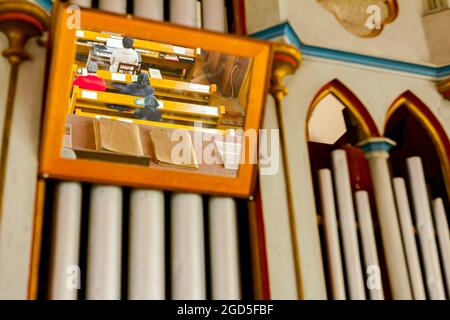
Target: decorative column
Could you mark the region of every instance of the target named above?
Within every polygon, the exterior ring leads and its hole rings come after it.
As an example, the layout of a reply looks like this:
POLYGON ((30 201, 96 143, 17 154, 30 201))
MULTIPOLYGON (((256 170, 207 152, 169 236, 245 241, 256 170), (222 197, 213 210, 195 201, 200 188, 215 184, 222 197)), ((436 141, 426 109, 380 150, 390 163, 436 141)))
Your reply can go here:
POLYGON ((45 50, 38 47, 37 42, 27 47, 32 54, 28 53, 25 48, 30 39, 42 36, 48 28, 50 19, 48 13, 37 5, 27 1, 0 1, 0 31, 4 33, 8 41, 8 46, 3 52, 3 57, 7 59, 10 66, 10 73, 2 75, 4 83, 9 83, 6 97, 2 97, 5 108, 4 124, 0 125, 2 129, 0 164, 0 298, 17 299, 26 299, 27 295, 30 267, 31 245, 38 158, 38 142, 42 96, 44 73, 45 50), (36 59, 31 63, 23 63, 32 59, 36 59), (13 139, 16 143, 12 144, 13 139))
POLYGON ((448 79, 443 80, 438 83, 438 90, 442 95, 445 99, 450 100, 450 78, 446 78, 448 79))
POLYGON ((383 246, 385 253, 388 274, 393 298, 397 300, 408 300, 412 299, 412 294, 408 276, 408 270, 406 264, 405 252, 404 252, 395 202, 394 195, 389 168, 388 166, 389 150, 397 144, 393 141, 386 138, 371 138, 359 144, 363 149, 368 160, 373 184, 378 216, 380 223, 383 246))
POLYGON ((282 102, 288 91, 283 81, 286 76, 291 75, 298 69, 301 61, 301 52, 293 46, 281 43, 273 43, 274 56, 270 92, 273 96, 275 100, 275 105, 277 116, 277 120, 280 133, 280 140, 281 156, 283 161, 284 173, 284 178, 286 186, 286 193, 290 225, 293 244, 298 299, 303 299, 304 295, 303 290, 301 267, 299 248, 299 240, 297 232, 297 221, 294 210, 290 169, 289 168, 288 155, 286 149, 286 135, 282 110, 282 102))

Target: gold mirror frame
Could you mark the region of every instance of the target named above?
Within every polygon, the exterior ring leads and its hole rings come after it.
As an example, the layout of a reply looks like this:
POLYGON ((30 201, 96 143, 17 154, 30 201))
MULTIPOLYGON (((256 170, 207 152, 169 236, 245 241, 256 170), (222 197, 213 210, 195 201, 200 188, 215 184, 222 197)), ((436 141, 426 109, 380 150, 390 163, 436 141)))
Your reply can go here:
MULTIPOLYGON (((253 193, 257 168, 255 164, 242 163, 235 178, 216 176, 186 172, 177 172, 167 169, 140 167, 127 164, 121 164, 80 159, 72 160, 61 158, 60 151, 66 114, 66 107, 69 103, 68 89, 71 85, 71 68, 75 54, 76 30, 67 27, 71 12, 67 10, 68 6, 61 3, 54 11, 56 15, 52 38, 53 45, 46 103, 39 173, 40 177, 139 187, 178 191, 225 195, 239 197, 248 197, 253 193)), ((272 59, 272 50, 269 43, 217 33, 183 27, 170 24, 151 21, 128 16, 116 15, 88 9, 81 9, 81 29, 102 30, 123 34, 137 38, 171 44, 179 46, 196 47, 209 51, 213 51, 231 55, 253 58, 253 66, 244 126, 244 130, 260 128, 267 92, 272 59)))

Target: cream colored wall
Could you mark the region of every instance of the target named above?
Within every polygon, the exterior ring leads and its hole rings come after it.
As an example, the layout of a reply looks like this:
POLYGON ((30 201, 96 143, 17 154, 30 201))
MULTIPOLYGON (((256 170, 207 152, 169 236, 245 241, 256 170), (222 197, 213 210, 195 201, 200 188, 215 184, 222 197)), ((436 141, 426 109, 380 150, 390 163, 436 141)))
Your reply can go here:
POLYGON ((288 17, 288 11, 289 9, 287 0, 245 0, 245 8, 246 22, 247 32, 251 34, 269 27, 280 23, 280 21, 285 21, 288 17))
MULTIPOLYGON (((17 89, 17 94, 14 109, 8 158, 7 162, 4 192, 3 197, 3 211, 0 217, 0 299, 26 299, 27 295, 33 222, 38 163, 38 147, 40 136, 41 110, 42 104, 45 58, 45 49, 38 46, 36 40, 30 40, 27 45, 27 50, 34 59, 24 62, 20 68, 17 89)), ((2 65, 5 59, 0 57, 2 65)))
POLYGON ((423 10, 421 0, 398 0, 399 6, 399 16, 393 23, 386 25, 382 33, 378 36, 374 38, 361 38, 354 35, 344 29, 330 12, 326 11, 315 1, 303 1, 289 0, 290 6, 290 13, 289 20, 304 43, 311 45, 346 51, 380 57, 405 61, 426 63, 430 61, 429 53, 421 19, 423 10))
POLYGON ((427 64, 432 62, 422 23, 422 17, 424 10, 422 0, 398 0, 399 6, 399 17, 392 23, 386 25, 382 33, 374 38, 364 38, 358 37, 347 31, 339 24, 334 15, 323 8, 314 0, 303 1, 293 0, 264 0, 264 6, 259 6, 260 0, 246 0, 248 33, 251 34, 278 24, 289 21, 304 44, 310 45, 368 55, 410 62, 427 64), (288 16, 279 13, 286 12, 288 16))

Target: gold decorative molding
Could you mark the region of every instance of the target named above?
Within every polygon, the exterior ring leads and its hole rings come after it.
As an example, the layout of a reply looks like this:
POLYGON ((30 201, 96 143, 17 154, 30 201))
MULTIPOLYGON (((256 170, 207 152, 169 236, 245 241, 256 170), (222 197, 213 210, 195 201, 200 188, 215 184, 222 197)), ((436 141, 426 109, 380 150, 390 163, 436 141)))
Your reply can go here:
POLYGON ((31 58, 25 48, 27 41, 32 38, 39 37, 48 29, 50 18, 47 12, 36 4, 23 0, 7 1, 0 1, 0 32, 4 33, 8 39, 9 45, 2 53, 8 60, 11 65, 11 69, 9 77, 9 85, 6 102, 5 111, 5 120, 2 139, 0 162, 0 219, 3 209, 3 202, 4 188, 10 138, 11 127, 13 116, 19 67, 22 62, 31 58))
POLYGON ((300 65, 302 58, 301 52, 296 48, 290 45, 283 43, 273 43, 273 49, 274 55, 271 82, 270 91, 273 96, 281 101, 288 93, 288 91, 283 82, 284 78, 288 75, 293 75, 300 65))
POLYGON ((385 25, 393 22, 397 17, 399 8, 397 0, 316 0, 318 4, 328 11, 332 13, 341 25, 348 31, 357 36, 361 37, 370 38, 378 36, 382 32, 385 25), (371 6, 377 6, 380 11, 380 25, 375 28, 369 28, 366 22, 371 21, 371 17, 374 13, 370 9, 371 6))
POLYGON ((24 0, 18 0, 14 1, 0 1, 0 32, 3 32, 7 36, 9 43, 9 47, 4 50, 2 54, 8 59, 11 64, 18 64, 30 58, 29 54, 25 51, 25 45, 30 38, 39 37, 47 30, 49 26, 50 18, 47 12, 39 6, 24 0))
POLYGON ((450 78, 447 78, 447 79, 440 81, 437 86, 438 86, 438 90, 442 95, 445 99, 450 100, 450 78))
POLYGON ((293 241, 294 259, 296 275, 298 298, 303 299, 304 295, 303 290, 299 250, 298 243, 298 236, 296 230, 296 218, 294 213, 291 177, 289 166, 288 156, 286 148, 286 141, 284 121, 282 111, 282 101, 289 92, 283 82, 286 76, 294 74, 299 67, 302 59, 301 52, 296 48, 290 45, 282 43, 273 43, 273 50, 274 54, 270 92, 275 99, 277 119, 280 135, 280 144, 284 169, 284 176, 285 180, 288 209, 292 239, 293 241))

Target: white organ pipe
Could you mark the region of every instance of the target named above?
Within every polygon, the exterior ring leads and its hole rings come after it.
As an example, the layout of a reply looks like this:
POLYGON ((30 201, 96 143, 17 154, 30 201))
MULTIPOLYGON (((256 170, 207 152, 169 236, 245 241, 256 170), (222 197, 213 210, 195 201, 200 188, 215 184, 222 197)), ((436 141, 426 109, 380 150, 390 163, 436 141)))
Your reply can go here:
MULTIPOLYGON (((165 219, 164 193, 160 191, 135 189, 131 192, 130 207, 130 229, 128 291, 128 298, 134 300, 165 300, 165 219)), ((134 15, 144 18, 160 21, 164 19, 164 0, 134 0, 134 15)))
POLYGON ((209 228, 211 277, 212 299, 217 300, 241 300, 239 256, 237 218, 236 205, 234 198, 220 198, 214 197, 209 200, 209 228))
POLYGON ((421 159, 418 157, 412 157, 407 159, 407 163, 410 185, 414 206, 414 210, 416 217, 416 223, 419 235, 423 260, 425 268, 426 282, 430 298, 436 300, 445 299, 445 295, 437 247, 433 226, 429 199, 421 159))
POLYGON ((81 184, 74 182, 61 182, 56 186, 55 195, 55 199, 53 215, 52 247, 51 247, 49 299, 54 300, 76 300, 78 296, 81 280, 79 272, 79 257, 81 218, 82 192, 81 184))
POLYGON ((164 20, 164 0, 134 0, 134 10, 133 14, 138 17, 140 17, 153 20, 162 21, 164 20))
POLYGON ((165 299, 165 250, 164 195, 161 191, 141 190, 132 190, 130 200, 129 248, 128 271, 128 299, 133 300, 161 300, 165 299))
POLYGON ((364 284, 361 265, 356 227, 354 207, 353 206, 352 192, 350 182, 348 165, 345 151, 341 150, 337 150, 332 153, 332 159, 335 189, 337 197, 339 217, 342 234, 346 273, 348 282, 350 298, 353 300, 362 300, 366 299, 364 284))
POLYGON ((407 261, 411 285, 414 299, 417 300, 425 300, 426 296, 420 264, 416 242, 415 238, 411 212, 405 182, 403 178, 395 178, 393 182, 401 230, 407 261))
POLYGON ((225 20, 226 15, 225 10, 225 5, 224 0, 202 0, 202 14, 203 28, 213 31, 221 32, 225 32, 226 25, 225 20))
MULTIPOLYGON (((97 224, 98 231, 110 236, 119 232, 118 238, 108 244, 102 244, 108 248, 103 254, 102 261, 92 253, 93 262, 92 273, 89 269, 90 263, 88 260, 88 279, 92 279, 88 283, 88 289, 87 293, 88 299, 120 299, 120 293, 121 283, 120 279, 121 273, 121 246, 122 206, 122 189, 113 187, 94 186, 91 196, 91 219, 95 219, 95 215, 100 215, 99 211, 101 211, 102 202, 109 198, 116 203, 116 207, 108 204, 110 215, 105 226, 101 227, 97 224), (105 277, 100 277, 96 274, 100 272, 101 265, 107 263, 106 269, 110 276, 109 280, 105 277), (104 200, 94 200, 94 196, 104 200), (97 280, 92 280, 95 278, 100 278, 97 280), (118 202, 120 197, 120 203, 118 202)), ((107 0, 99 0, 99 9, 105 11, 118 14, 126 14, 127 0, 117 0, 113 1, 107 0)), ((96 250, 91 250, 91 239, 95 236, 89 231, 90 236, 88 253, 103 249, 101 244, 94 244, 92 240, 92 245, 96 250)), ((89 229, 93 229, 93 224, 90 219, 89 229)))
POLYGON ((93 186, 91 192, 90 203, 88 241, 87 274, 87 282, 86 295, 88 300, 117 300, 121 298, 121 269, 122 225, 122 188, 114 186, 93 186))
POLYGON ((197 27, 197 0, 170 0, 170 21, 173 23, 182 25, 190 27, 197 27))
POLYGON ((126 14, 127 10, 127 1, 125 0, 113 0, 115 1, 107 0, 100 0, 99 3, 99 9, 105 11, 118 14, 126 14))
MULTIPOLYGON (((178 194, 176 193, 172 195, 171 204, 171 276, 172 298, 176 300, 185 299, 199 300, 206 299, 206 278, 205 269, 204 234, 203 205, 201 196, 197 194, 178 194)), ((186 26, 193 27, 197 26, 197 0, 170 0, 170 22, 186 26)))
POLYGON ((204 248, 204 226, 202 197, 197 194, 173 194, 171 201, 171 275, 172 299, 177 300, 202 300, 206 299, 205 249, 204 248))
POLYGON ((450 235, 448 222, 447 217, 445 210, 443 200, 440 198, 438 198, 433 201, 434 217, 435 225, 438 238, 442 262, 446 281, 447 289, 447 294, 450 299, 450 235))
MULTIPOLYGON (((236 203, 232 198, 218 198, 214 197, 209 199, 209 232, 210 246, 212 299, 219 300, 236 300, 241 299, 241 295, 239 265, 239 258, 236 203)), ((223 0, 204 0, 202 6, 203 28, 220 32, 225 32, 225 9, 223 0)))
POLYGON ((330 169, 323 169, 319 171, 319 182, 321 201, 323 224, 326 242, 327 256, 329 272, 331 281, 332 297, 335 300, 346 300, 345 284, 340 246, 334 196, 332 177, 330 169))
MULTIPOLYGON (((359 224, 365 264, 366 270, 367 282, 369 282, 369 277, 372 275, 368 272, 372 266, 377 268, 377 272, 381 270, 378 258, 375 236, 373 227, 372 218, 368 193, 365 191, 359 191, 355 193, 355 197, 358 219, 359 224)), ((369 293, 371 300, 384 300, 384 295, 381 283, 381 274, 379 273, 380 278, 374 281, 381 286, 378 288, 372 288, 368 286, 369 293)))
POLYGON ((77 5, 81 7, 85 7, 87 8, 92 6, 92 0, 71 0, 70 3, 74 5, 77 5))

